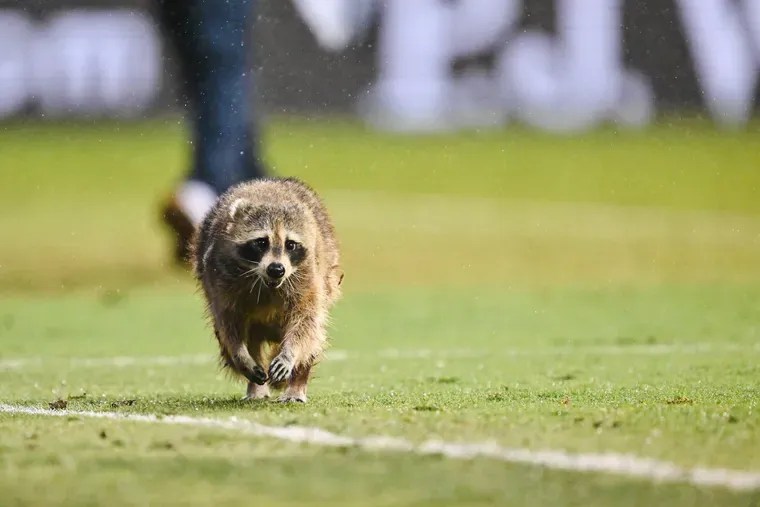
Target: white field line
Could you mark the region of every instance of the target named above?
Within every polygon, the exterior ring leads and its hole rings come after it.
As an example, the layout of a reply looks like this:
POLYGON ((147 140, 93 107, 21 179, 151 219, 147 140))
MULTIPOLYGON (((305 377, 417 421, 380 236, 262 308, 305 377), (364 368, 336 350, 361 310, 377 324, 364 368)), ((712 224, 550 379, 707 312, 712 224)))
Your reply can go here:
POLYGON ((259 437, 269 437, 293 443, 302 443, 328 447, 355 448, 368 451, 379 451, 428 455, 439 455, 453 459, 467 459, 484 458, 510 463, 539 466, 551 469, 578 472, 596 472, 666 483, 687 483, 695 486, 710 487, 721 487, 737 491, 760 490, 760 472, 734 470, 718 468, 684 468, 672 463, 628 454, 606 453, 583 453, 575 454, 560 450, 535 450, 503 447, 493 442, 469 443, 455 443, 433 440, 418 444, 406 439, 386 436, 353 437, 336 434, 316 427, 289 426, 285 427, 267 426, 251 421, 232 417, 223 419, 183 416, 158 416, 151 414, 129 414, 110 412, 55 410, 0 404, 0 413, 61 417, 75 416, 87 418, 207 428, 232 431, 259 437))
POLYGON ((196 355, 164 356, 131 356, 97 357, 88 358, 82 357, 65 358, 43 357, 33 357, 0 359, 0 371, 13 370, 42 366, 54 362, 62 362, 73 368, 112 367, 119 368, 137 366, 167 366, 211 363, 215 361, 216 357, 209 354, 200 354, 196 355))
MULTIPOLYGON (((330 350, 327 354, 327 361, 344 361, 354 359, 378 358, 385 359, 473 359, 489 357, 516 357, 559 356, 573 354, 582 354, 602 356, 635 355, 652 355, 685 354, 689 355, 738 352, 749 353, 760 353, 760 343, 739 345, 733 344, 689 343, 675 344, 584 346, 561 346, 548 348, 487 350, 477 349, 383 349, 373 353, 367 353, 337 349, 330 350)), ((32 357, 0 359, 0 372, 39 367, 53 363, 62 363, 71 368, 89 368, 108 367, 121 368, 139 366, 179 366, 214 363, 218 359, 212 354, 196 354, 194 355, 162 356, 135 356, 55 358, 51 357, 32 357)))

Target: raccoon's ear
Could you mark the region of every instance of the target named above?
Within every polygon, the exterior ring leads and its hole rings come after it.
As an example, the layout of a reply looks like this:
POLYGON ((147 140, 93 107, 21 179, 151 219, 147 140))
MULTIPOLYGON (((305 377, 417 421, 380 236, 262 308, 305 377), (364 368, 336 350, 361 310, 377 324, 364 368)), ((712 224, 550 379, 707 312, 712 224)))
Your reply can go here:
POLYGON ((238 198, 231 203, 228 209, 228 212, 230 220, 235 220, 237 216, 239 216, 247 210, 249 210, 252 208, 252 204, 248 202, 241 198, 238 198))

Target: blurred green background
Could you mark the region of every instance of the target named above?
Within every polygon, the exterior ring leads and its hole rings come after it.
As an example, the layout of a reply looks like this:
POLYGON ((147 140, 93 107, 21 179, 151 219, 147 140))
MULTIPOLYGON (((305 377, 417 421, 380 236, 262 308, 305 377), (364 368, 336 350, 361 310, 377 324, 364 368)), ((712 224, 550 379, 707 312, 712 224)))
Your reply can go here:
MULTIPOLYGON (((372 133, 350 120, 275 118, 267 124, 264 143, 266 160, 275 174, 302 177, 324 195, 335 218, 344 249, 348 290, 384 285, 486 285, 490 286, 635 284, 673 282, 755 282, 760 275, 760 123, 741 131, 717 131, 711 123, 695 120, 664 121, 647 131, 602 130, 587 134, 560 137, 517 128, 478 133, 409 137, 372 133)), ((30 290, 60 291, 88 287, 119 288, 187 280, 181 271, 170 269, 168 239, 160 225, 158 208, 185 172, 189 149, 181 123, 173 119, 128 123, 7 123, 0 126, 0 291, 8 293, 30 290)))

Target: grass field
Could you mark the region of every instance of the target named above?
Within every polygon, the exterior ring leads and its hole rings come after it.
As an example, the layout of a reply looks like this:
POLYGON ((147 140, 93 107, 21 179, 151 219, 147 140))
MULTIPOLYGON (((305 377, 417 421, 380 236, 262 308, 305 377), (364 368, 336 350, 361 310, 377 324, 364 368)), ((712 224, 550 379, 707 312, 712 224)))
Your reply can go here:
POLYGON ((276 505, 760 505, 760 124, 741 132, 718 132, 699 120, 664 123, 645 132, 602 132, 559 138, 519 129, 473 134, 411 138, 372 134, 347 121, 278 119, 267 128, 267 160, 278 173, 303 177, 325 195, 343 244, 346 271, 345 296, 334 312, 331 352, 312 381, 308 405, 240 402, 243 386, 221 375, 215 364, 216 348, 190 276, 168 264, 167 243, 157 220, 157 205, 181 174, 187 156, 181 128, 174 120, 127 124, 0 124, 0 505, 239 505, 243 502, 276 505), (66 410, 19 413, 65 400, 66 410))

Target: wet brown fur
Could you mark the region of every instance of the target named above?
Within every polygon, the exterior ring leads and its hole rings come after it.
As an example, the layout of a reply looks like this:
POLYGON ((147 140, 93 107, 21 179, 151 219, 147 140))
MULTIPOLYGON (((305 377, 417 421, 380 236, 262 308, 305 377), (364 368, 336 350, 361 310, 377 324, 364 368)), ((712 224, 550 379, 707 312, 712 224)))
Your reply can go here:
POLYGON ((248 380, 247 398, 263 398, 269 395, 269 386, 285 388, 281 401, 306 401, 306 387, 312 367, 320 358, 327 344, 326 328, 329 310, 340 295, 341 272, 339 266, 339 248, 332 223, 324 206, 315 192, 301 181, 291 178, 256 180, 238 185, 222 195, 202 224, 194 240, 192 258, 195 274, 201 284, 220 349, 222 364, 248 380), (279 282, 268 277, 267 268, 272 262, 285 266, 285 274, 279 287, 271 286, 279 282), (266 237, 267 249, 260 248, 260 243, 266 237))

